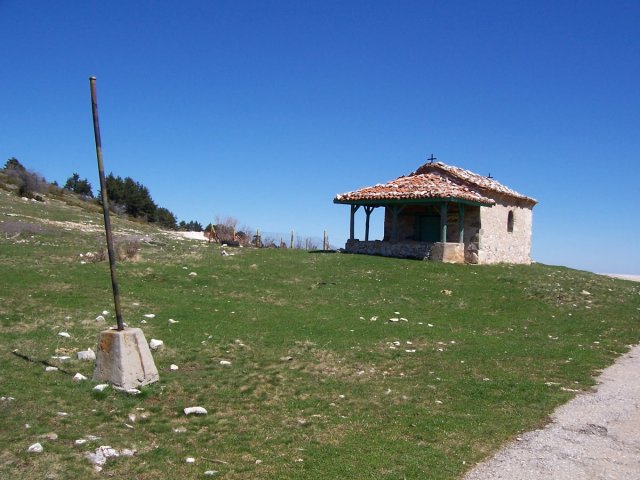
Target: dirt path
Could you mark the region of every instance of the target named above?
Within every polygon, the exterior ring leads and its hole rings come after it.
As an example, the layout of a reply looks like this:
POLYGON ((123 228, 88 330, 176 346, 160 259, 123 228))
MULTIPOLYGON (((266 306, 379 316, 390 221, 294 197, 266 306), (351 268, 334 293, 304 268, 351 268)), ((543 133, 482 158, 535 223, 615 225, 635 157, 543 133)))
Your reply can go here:
POLYGON ((640 479, 640 345, 637 345, 604 371, 598 379, 597 391, 581 394, 555 411, 552 417, 552 422, 543 429, 524 434, 515 442, 507 446, 493 458, 478 466, 464 477, 465 480, 515 480, 548 479, 552 480, 599 479, 640 479))

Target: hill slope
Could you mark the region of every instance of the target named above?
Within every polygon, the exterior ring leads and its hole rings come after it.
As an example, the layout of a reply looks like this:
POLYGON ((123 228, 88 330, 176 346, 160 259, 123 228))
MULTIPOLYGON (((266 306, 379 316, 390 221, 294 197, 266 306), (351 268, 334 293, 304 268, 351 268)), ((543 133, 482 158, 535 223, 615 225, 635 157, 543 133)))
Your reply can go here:
POLYGON ((100 253, 104 248, 100 211, 55 200, 32 202, 0 190, 0 357, 3 367, 0 371, 0 476, 8 478, 68 478, 88 475, 94 467, 87 456, 102 445, 135 450, 135 456, 110 459, 101 468, 117 478, 195 478, 215 469, 223 478, 459 478, 466 470, 520 432, 543 424, 553 409, 593 383, 592 376, 639 340, 640 288, 638 284, 552 266, 467 266, 337 254, 311 254, 303 251, 236 249, 223 256, 218 245, 180 239, 150 226, 118 218, 113 221, 122 255, 118 268, 125 322, 143 328, 147 339, 163 339, 166 348, 153 354, 162 379, 133 397, 110 390, 94 392, 90 381, 73 382, 76 371, 91 378, 93 364, 76 360, 77 351, 95 347, 97 333, 114 322, 108 265, 100 253), (183 415, 183 407, 203 405, 209 415, 194 418, 183 415), (43 444, 43 454, 25 452, 35 441, 43 444), (61 367, 58 371, 46 371, 40 360, 61 367))

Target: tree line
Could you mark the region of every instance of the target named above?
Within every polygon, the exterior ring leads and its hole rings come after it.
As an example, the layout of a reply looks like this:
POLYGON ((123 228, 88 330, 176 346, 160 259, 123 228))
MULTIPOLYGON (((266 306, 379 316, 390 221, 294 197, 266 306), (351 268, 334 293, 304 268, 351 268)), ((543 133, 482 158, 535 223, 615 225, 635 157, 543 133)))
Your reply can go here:
MULTIPOLYGON (((167 229, 182 230, 203 231, 202 225, 196 221, 182 222, 178 223, 176 217, 169 209, 159 206, 153 201, 149 189, 141 183, 129 177, 123 178, 110 173, 105 180, 110 209, 116 213, 123 214, 157 224, 167 229)), ((42 201, 42 193, 56 194, 60 190, 64 190, 75 194, 87 201, 96 201, 101 203, 101 191, 95 199, 91 183, 85 178, 80 178, 79 174, 74 172, 66 181, 62 189, 56 182, 48 183, 45 178, 23 166, 16 157, 8 159, 2 171, 17 189, 16 193, 22 197, 31 198, 42 201)))

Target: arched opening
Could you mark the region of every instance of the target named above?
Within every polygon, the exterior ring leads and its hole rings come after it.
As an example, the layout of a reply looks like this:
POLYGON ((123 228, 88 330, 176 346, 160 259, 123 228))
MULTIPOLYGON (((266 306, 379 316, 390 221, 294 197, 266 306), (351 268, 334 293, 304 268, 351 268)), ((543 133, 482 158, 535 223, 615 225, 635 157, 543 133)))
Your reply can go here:
POLYGON ((507 231, 510 233, 514 232, 513 231, 514 225, 514 213, 511 209, 508 213, 507 226, 507 231))

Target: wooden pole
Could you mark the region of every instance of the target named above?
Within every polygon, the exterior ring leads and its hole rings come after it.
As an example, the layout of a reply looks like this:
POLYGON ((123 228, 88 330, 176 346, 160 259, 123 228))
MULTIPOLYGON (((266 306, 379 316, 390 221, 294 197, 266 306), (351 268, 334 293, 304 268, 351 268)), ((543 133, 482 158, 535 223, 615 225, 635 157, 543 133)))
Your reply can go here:
POLYGON ((115 257, 108 202, 108 198, 103 164, 98 112, 96 88, 96 77, 89 77, 90 82, 94 135, 102 200, 104 221, 112 285, 117 325, 117 330, 120 331, 124 330, 124 324, 121 313, 120 304, 119 289, 116 276, 115 257))
POLYGON ((294 247, 294 230, 291 230, 290 245, 290 249, 293 249, 294 247))

